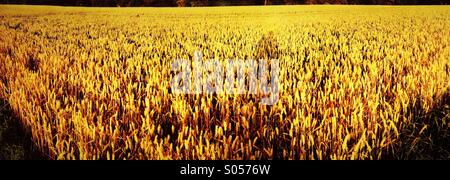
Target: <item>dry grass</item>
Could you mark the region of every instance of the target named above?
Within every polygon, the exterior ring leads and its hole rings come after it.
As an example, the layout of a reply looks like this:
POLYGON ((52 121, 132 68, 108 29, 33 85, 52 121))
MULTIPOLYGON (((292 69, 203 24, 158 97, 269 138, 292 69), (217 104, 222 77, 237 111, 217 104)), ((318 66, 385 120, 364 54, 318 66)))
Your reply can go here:
MULTIPOLYGON (((402 134, 419 121, 424 119, 420 117, 448 104, 444 99, 450 87, 450 45, 450 12, 448 6, 395 7, 339 6, 243 7, 173 9, 169 8, 73 8, 17 6, 0 6, 0 98, 7 100, 23 125, 32 132, 33 141, 42 152, 53 159, 328 159, 379 159, 397 152, 403 136, 417 137, 417 132, 402 134), (196 96, 170 94, 171 62, 178 58, 191 58, 195 50, 202 50, 205 59, 249 58, 275 56, 280 59, 280 101, 272 106, 260 106, 252 95, 196 96)), ((447 121, 436 119, 437 129, 444 129, 447 121)))

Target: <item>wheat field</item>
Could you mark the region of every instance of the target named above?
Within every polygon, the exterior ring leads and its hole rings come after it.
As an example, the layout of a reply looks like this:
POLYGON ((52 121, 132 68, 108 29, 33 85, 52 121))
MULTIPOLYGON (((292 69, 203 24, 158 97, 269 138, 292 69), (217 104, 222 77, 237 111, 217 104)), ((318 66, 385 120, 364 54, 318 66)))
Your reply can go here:
MULTIPOLYGON (((7 101, 23 126, 32 135, 32 141, 48 159, 171 159, 175 160, 266 159, 380 159, 394 155, 400 151, 401 137, 411 129, 420 133, 426 130, 429 122, 424 116, 439 107, 448 107, 448 94, 450 87, 450 6, 292 6, 246 7, 172 8, 89 8, 34 6, 0 6, 0 98, 7 101), (201 51, 205 59, 218 59, 222 61, 232 58, 252 59, 275 58, 280 61, 279 88, 279 102, 270 106, 261 105, 250 94, 196 95, 183 95, 171 93, 172 63, 176 58, 191 59, 195 51, 201 51), (419 121, 424 121, 420 127, 413 126, 419 121)), ((444 118, 434 120, 440 128, 448 128, 450 117, 447 113, 444 118)))

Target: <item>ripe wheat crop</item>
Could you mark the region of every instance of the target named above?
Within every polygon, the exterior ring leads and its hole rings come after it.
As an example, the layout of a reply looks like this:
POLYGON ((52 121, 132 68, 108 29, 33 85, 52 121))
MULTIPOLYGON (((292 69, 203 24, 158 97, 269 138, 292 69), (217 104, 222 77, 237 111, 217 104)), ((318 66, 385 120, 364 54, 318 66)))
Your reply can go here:
MULTIPOLYGON (((447 98, 450 85, 450 6, 387 7, 379 6, 294 6, 260 7, 174 8, 96 8, 0 6, 0 97, 8 102, 22 124, 32 136, 33 143, 50 159, 290 159, 379 159, 396 153, 402 133, 434 108, 448 104, 447 98), (258 103, 258 97, 249 94, 199 95, 172 94, 170 87, 173 76, 171 65, 175 59, 192 59, 195 51, 201 51, 205 59, 217 59, 223 61, 234 58, 247 59, 278 59, 280 63, 279 84, 279 100, 275 105, 266 106, 258 103)), ((448 118, 436 120, 445 128, 448 118)))

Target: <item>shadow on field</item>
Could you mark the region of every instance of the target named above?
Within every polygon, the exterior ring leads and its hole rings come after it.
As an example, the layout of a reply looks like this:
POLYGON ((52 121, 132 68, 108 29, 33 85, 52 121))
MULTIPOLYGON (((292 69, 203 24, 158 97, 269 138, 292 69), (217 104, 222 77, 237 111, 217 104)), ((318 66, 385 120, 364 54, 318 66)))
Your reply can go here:
POLYGON ((394 146, 392 151, 388 153, 388 155, 381 159, 416 160, 450 160, 450 90, 448 90, 441 98, 437 99, 438 105, 432 109, 429 113, 425 113, 421 112, 422 106, 419 101, 415 104, 414 108, 410 108, 414 118, 414 122, 410 125, 404 128, 402 132, 400 132, 400 138, 396 146, 394 146))
POLYGON ((15 116, 11 109, 8 102, 0 99, 0 160, 44 160, 46 159, 39 151, 34 145, 31 139, 31 135, 25 132, 19 120, 15 116))

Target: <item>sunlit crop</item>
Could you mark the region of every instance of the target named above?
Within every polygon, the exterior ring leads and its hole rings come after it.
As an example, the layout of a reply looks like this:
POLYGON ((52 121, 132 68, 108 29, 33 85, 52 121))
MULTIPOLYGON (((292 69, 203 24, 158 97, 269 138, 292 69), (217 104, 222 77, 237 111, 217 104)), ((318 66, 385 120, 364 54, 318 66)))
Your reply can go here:
POLYGON ((395 153, 402 131, 425 114, 446 103, 440 99, 447 95, 450 87, 450 11, 448 6, 427 7, 307 6, 190 8, 79 8, 12 6, 0 6, 0 98, 7 100, 23 125, 31 134, 35 145, 50 159, 361 159, 380 159, 395 153), (200 95, 184 95, 171 93, 170 83, 173 76, 171 65, 175 59, 192 59, 195 51, 201 51, 205 59, 279 59, 280 65, 279 101, 273 106, 260 105, 257 97, 248 94, 200 95))

